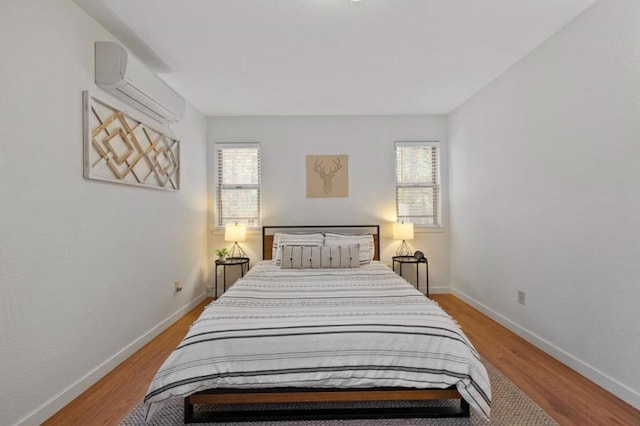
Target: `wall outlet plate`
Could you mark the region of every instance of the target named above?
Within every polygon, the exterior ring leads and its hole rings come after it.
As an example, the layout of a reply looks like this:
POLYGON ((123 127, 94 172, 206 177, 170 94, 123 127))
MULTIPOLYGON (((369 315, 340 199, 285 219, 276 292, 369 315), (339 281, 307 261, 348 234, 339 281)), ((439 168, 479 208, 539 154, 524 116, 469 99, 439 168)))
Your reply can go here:
POLYGON ((525 305, 525 293, 523 290, 519 290, 518 293, 518 303, 522 305, 525 305))

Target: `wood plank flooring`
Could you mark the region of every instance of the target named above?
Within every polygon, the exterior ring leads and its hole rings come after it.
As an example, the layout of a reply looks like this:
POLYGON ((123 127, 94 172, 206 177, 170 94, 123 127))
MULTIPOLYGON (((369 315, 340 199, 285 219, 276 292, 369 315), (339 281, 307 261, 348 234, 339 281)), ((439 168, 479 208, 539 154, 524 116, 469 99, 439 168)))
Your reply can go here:
POLYGON ((456 320, 482 356, 506 376, 561 425, 640 425, 640 411, 634 408, 529 343, 452 295, 432 295, 446 312, 456 320))
MULTIPOLYGON (((431 295, 447 312, 455 318, 481 354, 511 380, 557 421, 563 425, 640 425, 640 412, 546 354, 452 295, 431 295)), ((198 306, 44 423, 44 425, 116 425, 143 397, 150 381, 162 363, 186 333, 191 323, 197 318, 209 299, 198 306)))
POLYGON ((99 425, 116 425, 143 399, 149 384, 164 361, 187 333, 189 327, 198 317, 204 308, 213 299, 209 298, 181 318, 174 324, 130 357, 82 394, 45 422, 43 425, 80 425, 84 426, 99 425))

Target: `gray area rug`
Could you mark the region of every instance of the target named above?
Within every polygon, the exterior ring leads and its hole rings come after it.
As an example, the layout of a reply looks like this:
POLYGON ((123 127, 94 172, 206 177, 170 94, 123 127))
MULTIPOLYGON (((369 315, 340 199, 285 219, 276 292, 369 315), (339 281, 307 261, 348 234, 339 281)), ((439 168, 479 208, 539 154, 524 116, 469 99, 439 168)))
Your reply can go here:
MULTIPOLYGON (((389 425, 393 426, 408 425, 460 426, 479 425, 531 426, 538 425, 558 425, 555 421, 549 416, 526 395, 493 366, 485 361, 492 387, 492 407, 491 420, 487 421, 483 419, 472 410, 470 418, 426 419, 391 419, 369 420, 319 420, 278 422, 276 421, 258 422, 218 423, 199 423, 203 425, 240 426, 254 425, 259 426, 318 426, 322 425, 335 426, 362 426, 367 425, 376 426, 389 425)), ((183 405, 181 400, 176 400, 168 403, 155 415, 151 421, 145 422, 141 403, 119 424, 122 426, 148 425, 153 426, 174 426, 183 424, 183 405)), ((284 404, 278 404, 277 408, 283 408, 284 404)), ((403 403, 397 401, 396 406, 403 403)), ((412 402, 407 401, 408 407, 412 402)))

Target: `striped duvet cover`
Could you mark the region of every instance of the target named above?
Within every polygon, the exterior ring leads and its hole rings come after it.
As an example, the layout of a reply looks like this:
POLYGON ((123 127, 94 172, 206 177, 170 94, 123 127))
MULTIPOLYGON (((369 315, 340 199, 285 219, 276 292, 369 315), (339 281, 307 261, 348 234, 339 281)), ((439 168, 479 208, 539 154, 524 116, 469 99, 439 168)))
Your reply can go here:
POLYGON ((282 269, 271 261, 263 261, 255 266, 216 301, 208 306, 155 376, 145 398, 147 419, 168 399, 179 398, 210 388, 263 388, 286 387, 345 388, 393 387, 444 388, 455 385, 465 400, 484 417, 489 417, 491 393, 488 376, 475 349, 452 319, 440 308, 382 263, 375 262, 352 269, 282 269))

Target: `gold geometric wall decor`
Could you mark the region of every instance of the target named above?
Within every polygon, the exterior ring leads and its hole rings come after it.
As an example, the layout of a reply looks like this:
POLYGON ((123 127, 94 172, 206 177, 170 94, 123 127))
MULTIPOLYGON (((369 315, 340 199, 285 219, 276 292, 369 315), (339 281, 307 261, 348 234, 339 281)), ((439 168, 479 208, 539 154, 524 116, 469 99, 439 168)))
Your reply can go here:
POLYGON ((179 190, 180 182, 180 141, 162 132, 97 98, 86 90, 83 95, 84 153, 84 174, 85 178, 174 191, 179 190))

